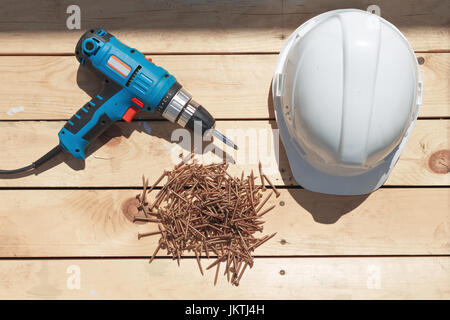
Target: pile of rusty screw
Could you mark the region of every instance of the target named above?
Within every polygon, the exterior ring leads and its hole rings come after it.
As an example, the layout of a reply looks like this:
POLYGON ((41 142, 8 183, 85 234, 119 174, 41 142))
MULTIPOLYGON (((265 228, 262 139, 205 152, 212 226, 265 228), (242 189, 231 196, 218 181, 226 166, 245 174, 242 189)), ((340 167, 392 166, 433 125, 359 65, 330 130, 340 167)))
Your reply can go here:
POLYGON ((258 238, 254 237, 256 232, 262 232, 264 223, 261 219, 266 213, 273 209, 275 205, 263 208, 274 192, 277 198, 280 194, 263 172, 259 163, 259 179, 252 173, 245 179, 243 172, 240 178, 233 177, 227 173, 228 164, 223 163, 203 165, 192 161, 182 161, 171 171, 166 171, 149 189, 147 181, 143 178, 144 188, 142 193, 136 197, 139 201, 138 211, 144 211, 145 218, 135 218, 135 221, 142 221, 158 224, 158 231, 138 234, 138 238, 155 235, 161 235, 158 244, 150 260, 152 262, 160 249, 166 249, 168 254, 178 261, 179 266, 181 256, 185 253, 194 252, 200 272, 204 274, 201 260, 203 252, 207 259, 214 255, 215 259, 206 269, 216 268, 214 283, 216 285, 221 263, 225 264, 224 274, 232 285, 238 286, 243 274, 247 267, 252 268, 254 261, 252 254, 254 250, 273 237, 276 233, 258 238), (157 194, 153 202, 147 201, 147 196, 165 177, 167 181, 157 194), (265 188, 264 179, 273 189, 265 188), (266 189, 267 193, 263 199, 266 189))

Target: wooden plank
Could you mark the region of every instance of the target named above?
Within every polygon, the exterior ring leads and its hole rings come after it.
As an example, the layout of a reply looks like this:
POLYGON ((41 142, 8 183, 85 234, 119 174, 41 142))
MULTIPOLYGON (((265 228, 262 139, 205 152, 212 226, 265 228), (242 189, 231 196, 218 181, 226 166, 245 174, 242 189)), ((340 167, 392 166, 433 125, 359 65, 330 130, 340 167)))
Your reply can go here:
MULTIPOLYGON (((193 94, 194 98, 203 105, 218 119, 274 119, 272 100, 270 92, 272 75, 277 55, 244 55, 152 56, 155 63, 162 66, 175 75, 180 83, 193 94), (201 65, 201 71, 197 70, 201 65)), ((0 73, 2 77, 0 88, 0 120, 35 120, 68 119, 83 105, 101 90, 101 84, 94 75, 90 74, 87 69, 81 68, 74 57, 51 57, 5 56, 0 58, 0 73)), ((425 62, 421 67, 424 86, 423 104, 419 116, 426 117, 450 117, 450 53, 434 54, 421 53, 417 55, 424 58, 425 62)), ((139 116, 143 119, 152 118, 149 114, 144 113, 139 116)))
POLYGON ((75 45, 83 31, 93 27, 101 26, 119 37, 128 44, 144 52, 188 52, 192 53, 215 52, 278 52, 288 36, 301 24, 313 16, 329 10, 353 7, 366 10, 369 5, 378 5, 381 10, 381 15, 398 27, 407 37, 415 50, 421 51, 440 50, 450 50, 448 8, 446 1, 436 0, 411 0, 402 2, 386 0, 361 1, 351 0, 307 0, 303 1, 283 0, 210 1, 206 0, 187 2, 181 0, 144 2, 136 0, 128 1, 126 6, 120 1, 100 1, 78 0, 77 4, 81 10, 81 30, 67 30, 66 21, 69 16, 66 12, 68 6, 74 3, 68 0, 20 1, 7 0, 3 2, 3 9, 0 13, 0 42, 6 44, 0 48, 2 54, 23 54, 73 53, 75 45))
POLYGON ((2 53, 73 53, 76 44, 82 33, 90 28, 100 26, 117 36, 127 44, 137 48, 143 52, 230 52, 241 51, 248 52, 277 50, 282 44, 283 27, 280 1, 264 0, 248 0, 237 2, 211 1, 203 0, 194 2, 157 0, 150 3, 137 0, 127 1, 127 6, 120 1, 95 1, 81 0, 76 3, 81 9, 81 30, 67 30, 66 23, 66 8, 74 2, 66 1, 47 0, 40 3, 32 1, 16 2, 7 0, 0 16, 0 43, 8 43, 9 48, 0 49, 2 53))
MULTIPOLYGON (((411 255, 450 254, 450 189, 394 189, 380 189, 369 196, 344 197, 325 195, 299 189, 283 189, 279 198, 272 197, 267 206, 278 205, 265 216, 264 232, 259 235, 277 233, 275 237, 255 251, 256 256, 362 255, 411 255)), ((137 233, 157 231, 156 224, 133 224, 131 220, 137 213, 135 196, 138 190, 0 190, 0 251, 0 258, 15 257, 150 257, 160 237, 154 236, 137 240, 137 233)), ((161 251, 159 256, 165 256, 167 252, 161 251)))
POLYGON ((444 54, 440 55, 421 53, 416 56, 424 58, 424 64, 420 66, 424 89, 423 97, 423 101, 419 115, 419 116, 434 117, 448 117, 450 114, 450 54, 444 54))
POLYGON ((7 299, 450 299, 450 257, 393 257, 391 258, 293 258, 285 259, 275 258, 257 259, 252 269, 247 270, 242 279, 238 288, 232 286, 220 275, 217 285, 213 285, 214 272, 210 270, 203 278, 199 273, 195 259, 183 260, 180 268, 175 261, 157 259, 150 266, 147 260, 61 260, 3 261, 0 265, 0 299, 7 299))
POLYGON ((409 139, 408 144, 403 151, 401 157, 401 161, 399 160, 385 184, 400 185, 419 185, 426 180, 431 184, 431 177, 435 177, 437 182, 439 180, 441 185, 450 185, 449 162, 450 164, 450 131, 450 120, 420 120, 416 122, 414 130, 409 139), (432 173, 429 176, 428 172, 432 173), (401 180, 401 183, 396 182, 401 180))
POLYGON ((373 0, 344 0, 340 1, 324 0, 315 1, 313 0, 300 1, 296 0, 285 0, 284 12, 289 13, 284 16, 284 21, 285 26, 289 26, 294 30, 295 26, 299 25, 299 21, 305 21, 315 15, 318 8, 320 12, 337 9, 350 8, 355 8, 365 10, 370 6, 375 5, 379 7, 381 16, 396 26, 406 37, 415 51, 441 51, 450 49, 450 35, 448 11, 448 4, 443 1, 435 0, 421 1, 411 0, 405 1, 373 0))
MULTIPOLYGON (((176 76, 177 80, 193 95, 194 99, 202 104, 217 118, 263 118, 274 117, 271 99, 269 104, 269 94, 276 55, 202 55, 198 56, 152 56, 154 63, 163 67, 176 76)), ((79 68, 79 64, 74 57, 33 57, 11 56, 9 57, 0 57, 0 74, 2 74, 0 89, 0 119, 14 120, 31 119, 41 120, 48 119, 69 119, 82 106, 91 99, 90 94, 94 96, 101 91, 101 82, 85 68, 79 68), (27 83, 26 90, 23 83, 27 83), (14 110, 21 111, 14 114, 14 110)), ((149 113, 143 113, 141 118, 149 118, 149 113)))
MULTIPOLYGON (((45 165, 35 174, 13 179, 0 179, 0 187, 125 187, 140 186, 142 173, 148 176, 150 181, 155 181, 165 169, 171 169, 175 163, 179 162, 178 156, 181 151, 191 149, 169 141, 184 141, 177 137, 177 126, 165 121, 141 121, 130 123, 117 123, 94 142, 85 161, 75 159, 68 154, 64 154, 45 165)), ((447 167, 449 126, 450 120, 419 120, 401 157, 387 181, 387 185, 450 185, 450 178, 447 167)), ((229 160, 234 160, 236 164, 230 165, 230 173, 237 175, 243 170, 249 175, 251 170, 258 173, 257 164, 259 159, 263 162, 264 170, 276 185, 296 185, 291 173, 284 150, 281 145, 278 162, 276 156, 276 146, 273 142, 272 130, 277 124, 273 121, 218 121, 217 128, 223 133, 236 141, 240 148, 237 152, 226 145, 224 150, 229 160), (256 138, 256 143, 249 140, 252 136, 256 138)), ((45 153, 58 142, 57 133, 64 123, 59 121, 45 122, 25 121, 27 122, 0 122, 0 135, 3 139, 0 161, 2 170, 27 165, 45 153)), ((222 161, 210 151, 198 159, 205 162, 222 161)), ((215 150, 220 152, 222 144, 215 150)))

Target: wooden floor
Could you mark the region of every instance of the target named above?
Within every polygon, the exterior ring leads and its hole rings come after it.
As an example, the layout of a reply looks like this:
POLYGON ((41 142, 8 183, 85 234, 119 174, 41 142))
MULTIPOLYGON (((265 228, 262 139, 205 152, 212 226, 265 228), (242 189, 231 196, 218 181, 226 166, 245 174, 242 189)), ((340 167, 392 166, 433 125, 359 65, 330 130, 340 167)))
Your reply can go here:
MULTIPOLYGON (((331 9, 354 7, 365 10, 371 4, 379 5, 382 16, 392 22, 406 35, 418 56, 425 60, 421 67, 424 86, 423 103, 416 126, 402 155, 385 185, 371 195, 342 197, 312 193, 301 188, 294 182, 282 145, 278 165, 273 157, 268 160, 278 168, 269 176, 281 188, 281 196, 270 201, 278 206, 266 218, 265 233, 278 232, 275 237, 256 251, 255 266, 245 274, 239 287, 232 287, 222 278, 213 286, 213 271, 201 277, 193 257, 184 257, 180 267, 161 253, 152 264, 147 264, 157 239, 137 240, 137 232, 153 229, 145 225, 136 225, 127 220, 144 173, 152 183, 164 169, 172 168, 170 133, 175 127, 165 121, 143 116, 130 124, 116 124, 96 142, 85 163, 63 155, 35 175, 0 181, 0 299, 96 299, 100 298, 169 299, 450 299, 450 293, 450 49, 450 29, 448 0, 373 1, 313 0, 173 1, 117 1, 77 1, 81 9, 82 30, 66 30, 66 8, 72 1, 21 1, 5 0, 0 14, 0 134, 2 141, 0 168, 5 169, 26 165, 58 143, 57 134, 60 128, 100 87, 93 77, 81 69, 73 55, 74 47, 83 30, 100 25, 128 44, 151 56, 154 62, 166 68, 218 119, 217 127, 224 131, 229 128, 276 128, 270 92, 272 74, 278 51, 291 32, 310 17, 331 9)), ((233 174, 257 169, 256 162, 229 168, 233 174)), ((248 146, 239 151, 246 155, 252 152, 248 146)))

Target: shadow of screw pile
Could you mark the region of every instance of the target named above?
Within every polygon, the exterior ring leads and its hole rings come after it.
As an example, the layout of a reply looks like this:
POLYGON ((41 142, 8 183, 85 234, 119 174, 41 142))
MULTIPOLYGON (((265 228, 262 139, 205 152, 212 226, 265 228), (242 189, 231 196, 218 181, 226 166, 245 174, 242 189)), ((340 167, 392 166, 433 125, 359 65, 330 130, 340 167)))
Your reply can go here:
MULTIPOLYGON (((344 196, 338 195, 331 195, 314 192, 301 188, 294 178, 287 159, 287 155, 280 137, 278 136, 279 140, 279 150, 278 165, 284 185, 288 187, 287 189, 293 199, 304 209, 311 214, 314 221, 324 224, 331 224, 335 223, 344 215, 359 207, 371 194, 361 195, 344 196)), ((274 110, 272 92, 272 83, 270 83, 267 102, 268 106, 269 116, 274 118, 274 110)), ((278 129, 277 124, 275 120, 270 120, 271 129, 278 129)))

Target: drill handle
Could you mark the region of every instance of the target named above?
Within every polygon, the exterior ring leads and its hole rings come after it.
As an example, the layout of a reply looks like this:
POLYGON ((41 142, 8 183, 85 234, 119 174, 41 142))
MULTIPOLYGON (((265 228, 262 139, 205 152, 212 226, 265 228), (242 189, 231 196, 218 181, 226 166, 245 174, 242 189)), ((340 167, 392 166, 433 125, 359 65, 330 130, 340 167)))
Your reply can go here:
POLYGON ((61 130, 58 135, 60 140, 60 144, 64 150, 69 152, 76 158, 81 159, 85 159, 85 151, 88 145, 100 135, 113 123, 122 119, 132 103, 130 95, 127 90, 111 80, 106 79, 102 92, 96 96, 77 111, 61 130))

